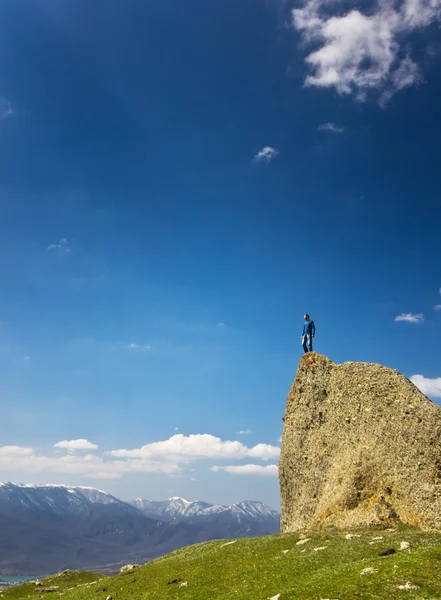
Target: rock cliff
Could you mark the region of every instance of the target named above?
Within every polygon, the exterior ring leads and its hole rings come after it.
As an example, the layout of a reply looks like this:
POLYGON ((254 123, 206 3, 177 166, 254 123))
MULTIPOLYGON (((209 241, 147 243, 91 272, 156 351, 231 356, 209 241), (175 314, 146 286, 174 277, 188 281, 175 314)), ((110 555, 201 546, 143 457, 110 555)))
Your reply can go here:
POLYGON ((315 353, 307 353, 300 361, 296 377, 287 399, 279 472, 282 506, 281 531, 288 532, 330 524, 340 527, 353 527, 398 521, 418 525, 424 529, 441 529, 441 407, 433 403, 399 372, 376 364, 360 363, 335 364, 326 357, 315 353))

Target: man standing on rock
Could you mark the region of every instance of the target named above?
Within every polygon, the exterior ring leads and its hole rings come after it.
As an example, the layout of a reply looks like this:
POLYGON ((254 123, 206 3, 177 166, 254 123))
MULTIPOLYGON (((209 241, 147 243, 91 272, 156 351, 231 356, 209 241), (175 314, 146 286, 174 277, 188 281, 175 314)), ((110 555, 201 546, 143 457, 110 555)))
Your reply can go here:
POLYGON ((312 339, 314 338, 315 334, 315 325, 313 320, 311 320, 309 315, 305 313, 304 318, 305 322, 304 324, 302 338, 302 342, 304 353, 311 352, 313 351, 312 339))

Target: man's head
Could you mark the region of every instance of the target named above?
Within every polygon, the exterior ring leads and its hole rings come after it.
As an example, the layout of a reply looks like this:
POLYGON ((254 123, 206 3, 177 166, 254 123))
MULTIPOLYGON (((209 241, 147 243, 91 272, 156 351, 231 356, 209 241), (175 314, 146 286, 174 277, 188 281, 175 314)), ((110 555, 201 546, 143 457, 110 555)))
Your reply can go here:
POLYGON ((304 317, 305 320, 308 321, 310 320, 310 316, 309 314, 305 314, 304 317))

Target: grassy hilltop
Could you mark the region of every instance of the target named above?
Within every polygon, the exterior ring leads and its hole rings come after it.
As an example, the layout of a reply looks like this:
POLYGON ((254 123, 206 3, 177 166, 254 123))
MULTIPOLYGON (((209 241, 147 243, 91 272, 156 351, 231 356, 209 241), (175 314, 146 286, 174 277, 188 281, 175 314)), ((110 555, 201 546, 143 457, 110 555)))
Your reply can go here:
POLYGON ((70 571, 42 580, 39 585, 29 583, 0 592, 1 600, 18 600, 43 597, 67 600, 106 600, 110 595, 113 600, 226 600, 230 599, 245 600, 324 600, 385 599, 416 598, 430 600, 441 597, 441 534, 420 532, 417 528, 400 527, 392 530, 373 528, 349 532, 332 529, 306 537, 293 534, 203 543, 182 549, 126 573, 108 577, 100 575, 70 571))

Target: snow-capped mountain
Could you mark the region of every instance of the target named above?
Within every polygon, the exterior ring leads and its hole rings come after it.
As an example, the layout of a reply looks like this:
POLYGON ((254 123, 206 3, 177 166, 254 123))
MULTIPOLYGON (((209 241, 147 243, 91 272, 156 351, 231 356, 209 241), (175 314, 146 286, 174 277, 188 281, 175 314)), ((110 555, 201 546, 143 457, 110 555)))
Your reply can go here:
POLYGON ((190 502, 181 498, 172 498, 164 502, 151 502, 144 500, 126 503, 105 492, 94 488, 59 485, 40 485, 0 483, 0 574, 37 574, 54 572, 69 568, 86 568, 99 571, 116 569, 119 563, 142 562, 184 546, 213 539, 271 534, 279 531, 279 515, 260 502, 243 502, 232 506, 212 505, 205 502, 190 502))
POLYGON ((229 506, 217 504, 213 505, 202 501, 191 502, 183 498, 175 497, 164 501, 150 501, 143 499, 135 499, 132 504, 144 512, 149 517, 171 522, 180 522, 214 528, 218 532, 225 531, 226 525, 231 535, 261 535, 267 533, 277 533, 279 529, 279 523, 280 515, 262 502, 252 501, 245 501, 229 506))
POLYGON ((84 511, 88 512, 92 504, 121 504, 121 501, 103 491, 89 487, 76 487, 63 485, 47 484, 42 485, 22 484, 14 484, 6 482, 0 482, 0 504, 8 506, 8 504, 17 508, 26 508, 33 511, 42 510, 48 510, 57 514, 70 513, 84 511))
POLYGON ((0 574, 37 574, 54 572, 69 568, 94 568, 98 570, 123 562, 141 562, 189 544, 204 540, 198 528, 181 523, 165 523, 148 517, 134 506, 94 488, 74 487, 58 485, 17 485, 10 483, 0 483, 0 574))
POLYGON ((178 496, 164 501, 151 501, 139 498, 131 502, 136 507, 152 518, 156 518, 169 521, 184 521, 189 522, 201 519, 211 518, 224 513, 230 513, 236 516, 238 520, 245 518, 252 520, 261 521, 268 519, 278 519, 280 515, 262 502, 252 501, 246 501, 231 505, 211 504, 201 501, 197 501, 191 502, 178 496))

